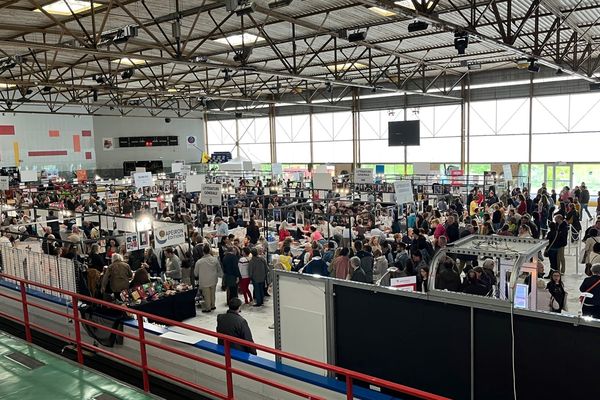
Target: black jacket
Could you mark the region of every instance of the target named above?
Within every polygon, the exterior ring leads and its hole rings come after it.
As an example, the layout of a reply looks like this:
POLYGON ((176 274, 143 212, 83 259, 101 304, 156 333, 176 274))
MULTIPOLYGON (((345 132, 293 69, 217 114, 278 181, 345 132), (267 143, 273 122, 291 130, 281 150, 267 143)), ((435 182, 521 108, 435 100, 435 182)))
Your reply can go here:
POLYGON ((458 240, 460 237, 460 235, 459 224, 456 222, 446 227, 446 235, 448 238, 448 243, 451 243, 458 240))
POLYGON ((358 268, 352 272, 351 279, 349 280, 356 282, 368 283, 366 275, 363 269, 359 267, 360 268, 358 268))
POLYGON ((585 298, 584 304, 589 305, 600 306, 600 283, 595 286, 593 285, 600 280, 600 276, 596 275, 592 275, 592 276, 585 278, 580 287, 580 292, 588 292, 594 295, 592 298, 585 298), (594 286, 591 290, 592 286, 594 286))
POLYGON ((258 240, 260 236, 260 229, 255 225, 253 226, 249 226, 247 229, 247 235, 251 244, 257 244, 258 240))
POLYGON ((371 253, 362 250, 357 252, 356 256, 361 259, 361 264, 359 268, 363 270, 367 280, 365 281, 368 283, 373 283, 373 271, 374 259, 371 253))
MULTIPOLYGON (((217 317, 217 332, 248 341, 253 342, 251 331, 246 320, 236 312, 228 310, 226 314, 219 314, 217 317)), ((231 343, 231 348, 248 353, 256 355, 257 354, 256 349, 235 343, 231 343)), ((223 346, 223 341, 219 338, 218 343, 223 346)))
POLYGON ((442 268, 436 277, 436 289, 441 290, 445 290, 457 292, 461 292, 461 283, 459 275, 453 271, 447 268, 442 267, 442 268))
POLYGON ((227 286, 235 286, 238 277, 241 279, 241 275, 238 264, 239 260, 238 256, 232 253, 226 253, 223 258, 222 265, 224 276, 223 275, 224 284, 227 286))

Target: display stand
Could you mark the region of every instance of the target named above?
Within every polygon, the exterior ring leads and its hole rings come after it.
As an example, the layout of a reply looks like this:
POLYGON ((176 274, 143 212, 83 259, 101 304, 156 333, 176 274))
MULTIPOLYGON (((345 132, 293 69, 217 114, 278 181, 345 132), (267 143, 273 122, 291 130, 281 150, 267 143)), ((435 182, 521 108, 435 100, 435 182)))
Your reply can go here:
POLYGON ((502 300, 508 300, 515 305, 515 290, 519 276, 523 273, 530 274, 529 280, 530 284, 529 300, 527 308, 535 311, 537 291, 537 270, 536 265, 538 253, 547 246, 548 241, 529 238, 518 238, 520 237, 470 235, 453 243, 447 247, 440 250, 434 257, 431 263, 431 269, 429 279, 429 285, 430 291, 435 290, 435 280, 439 264, 448 254, 468 256, 475 256, 479 258, 490 258, 496 260, 500 274, 498 296, 502 300))

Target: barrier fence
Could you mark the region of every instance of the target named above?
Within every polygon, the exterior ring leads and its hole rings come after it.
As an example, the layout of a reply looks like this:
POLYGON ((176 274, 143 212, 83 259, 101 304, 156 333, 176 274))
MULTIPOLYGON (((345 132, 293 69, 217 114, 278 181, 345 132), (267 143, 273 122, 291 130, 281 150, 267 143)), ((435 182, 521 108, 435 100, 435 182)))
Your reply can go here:
POLYGON ((22 319, 0 310, 0 316, 23 325, 25 330, 25 337, 28 342, 32 342, 32 329, 54 336, 74 345, 76 349, 78 363, 84 364, 83 349, 94 351, 140 369, 142 374, 144 391, 150 392, 150 374, 161 377, 220 399, 227 400, 235 399, 233 377, 240 376, 295 395, 305 399, 326 400, 324 398, 232 366, 231 345, 238 344, 265 352, 306 365, 322 369, 344 377, 346 385, 346 396, 348 400, 354 399, 353 390, 354 381, 358 381, 419 399, 434 400, 448 400, 447 398, 392 382, 274 349, 269 347, 164 318, 79 294, 22 278, 0 273, 0 278, 17 282, 20 293, 19 297, 0 292, 0 297, 22 304, 22 319), (210 336, 223 341, 224 355, 224 364, 148 339, 144 329, 144 317, 149 318, 161 324, 179 327, 210 336), (114 310, 133 315, 138 324, 137 335, 124 332, 81 318, 76 307, 71 307, 72 313, 54 310, 49 307, 30 302, 28 289, 35 288, 57 293, 70 300, 71 306, 83 303, 94 304, 114 310), (205 386, 183 379, 149 364, 147 353, 149 346, 225 371, 226 393, 222 393, 205 386), (83 341, 80 323, 96 328, 104 330, 138 342, 140 346, 140 356, 139 361, 131 359, 83 341), (30 321, 29 314, 30 306, 48 313, 61 316, 74 321, 75 339, 30 321))
POLYGON ((9 245, 0 246, 0 250, 2 263, 2 272, 8 275, 12 276, 47 286, 39 291, 70 301, 70 297, 63 294, 58 288, 72 292, 77 292, 77 286, 76 267, 73 260, 37 252, 27 248, 14 248, 9 245))

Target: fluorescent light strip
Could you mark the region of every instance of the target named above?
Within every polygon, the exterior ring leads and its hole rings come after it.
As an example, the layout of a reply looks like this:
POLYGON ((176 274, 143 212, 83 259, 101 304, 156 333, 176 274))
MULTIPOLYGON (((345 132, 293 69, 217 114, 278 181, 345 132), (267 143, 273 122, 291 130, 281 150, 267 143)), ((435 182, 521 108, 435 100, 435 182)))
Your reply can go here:
POLYGON ((122 57, 124 58, 112 60, 113 63, 130 66, 137 65, 141 65, 146 63, 146 61, 144 60, 134 58, 126 57, 122 57))
POLYGON ((367 8, 371 11, 382 16, 389 17, 398 15, 393 11, 389 10, 379 7, 374 6, 367 8))

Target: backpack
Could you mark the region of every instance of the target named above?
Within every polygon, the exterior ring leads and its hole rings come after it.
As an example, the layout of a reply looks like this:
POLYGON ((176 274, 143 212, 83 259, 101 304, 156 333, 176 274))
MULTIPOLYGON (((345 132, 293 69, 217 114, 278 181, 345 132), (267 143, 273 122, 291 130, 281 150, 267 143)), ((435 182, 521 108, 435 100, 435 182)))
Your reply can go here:
POLYGON ((193 257, 190 248, 189 244, 188 247, 186 251, 184 252, 181 247, 182 246, 178 245, 179 252, 181 260, 181 267, 184 268, 192 268, 194 263, 193 257))

